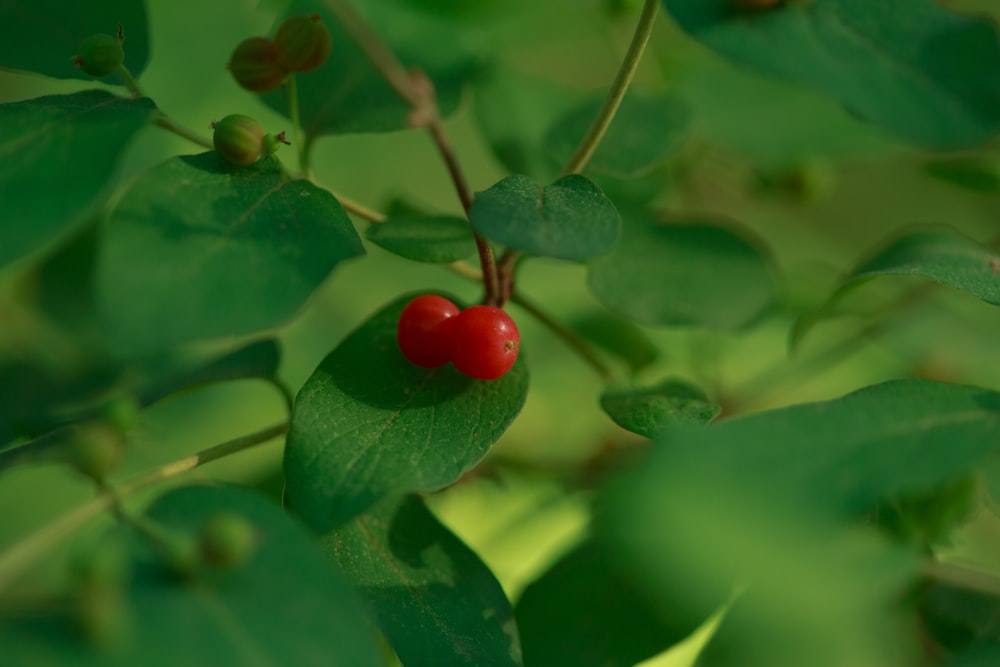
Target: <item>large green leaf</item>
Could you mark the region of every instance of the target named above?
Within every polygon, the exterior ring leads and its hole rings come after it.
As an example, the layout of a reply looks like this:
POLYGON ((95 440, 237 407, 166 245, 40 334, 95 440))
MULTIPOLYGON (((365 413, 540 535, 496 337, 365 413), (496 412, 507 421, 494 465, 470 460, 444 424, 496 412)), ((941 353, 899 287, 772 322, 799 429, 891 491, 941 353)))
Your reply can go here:
MULTIPOLYGON (((124 63, 134 75, 138 76, 148 63, 149 51, 145 3, 137 0, 89 0, 85 2, 66 2, 62 0, 35 0, 28 2, 17 0, 0 0, 0 68, 30 71, 65 79, 93 79, 73 64, 73 57, 78 54, 81 42, 89 36, 100 33, 116 35, 119 23, 123 26, 125 59, 124 63)), ((108 81, 117 80, 109 76, 108 81)))
POLYGON ((173 158, 147 172, 134 183, 113 212, 98 259, 97 282, 98 311, 111 337, 128 349, 147 350, 196 339, 245 334, 273 327, 291 318, 339 262, 365 252, 349 218, 331 194, 303 180, 288 180, 269 159, 249 168, 232 168, 212 151, 197 156, 173 158))
MULTIPOLYGON (((410 109, 372 64, 367 56, 321 0, 295 0, 288 9, 287 14, 318 13, 331 32, 333 49, 328 61, 316 70, 298 75, 296 80, 303 128, 310 137, 336 133, 391 131, 406 128, 410 109)), ((484 44, 477 42, 477 33, 457 30, 434 12, 408 6, 405 2, 384 1, 353 3, 407 68, 420 68, 433 81, 442 113, 447 115, 457 107, 462 88, 478 68, 477 57, 484 44)), ((264 96, 265 103, 288 116, 287 92, 281 88, 264 96)))
POLYGON ((769 11, 738 11, 730 0, 662 0, 664 4, 685 31, 733 61, 824 92, 839 99, 850 111, 918 144, 934 148, 951 148, 986 141, 1000 126, 1000 43, 995 26, 988 19, 951 13, 931 0, 911 0, 895 3, 892 15, 885 14, 883 5, 865 0, 825 0, 821 2, 789 2, 769 11))
POLYGON ((0 105, 0 198, 4 203, 3 221, 0 225, 0 268, 28 253, 50 244, 88 218, 103 200, 121 154, 136 133, 147 124, 155 108, 148 99, 130 100, 116 97, 106 91, 91 90, 69 95, 45 96, 21 102, 0 105))
POLYGON ((516 606, 516 616, 528 665, 572 665, 576 667, 631 667, 682 640, 707 618, 710 608, 701 615, 678 614, 666 616, 649 601, 648 593, 636 587, 635 583, 616 568, 616 563, 608 556, 606 547, 591 538, 568 553, 525 589, 516 606))
POLYGON ((248 561, 229 570, 201 572, 190 582, 173 575, 145 539, 135 535, 133 550, 134 565, 121 620, 131 626, 122 642, 101 653, 82 643, 79 634, 62 619, 36 616, 19 622, 0 623, 0 639, 7 664, 146 665, 153 667, 178 665, 199 666, 249 664, 272 665, 338 665, 344 667, 376 667, 384 665, 358 596, 326 560, 316 540, 269 499, 238 487, 198 487, 176 489, 156 500, 146 516, 173 533, 195 535, 204 521, 219 513, 234 513, 253 524, 257 538, 256 549, 248 561))
POLYGON ((679 380, 666 380, 651 387, 639 388, 609 388, 602 393, 600 400, 601 406, 614 422, 623 428, 646 437, 653 437, 668 425, 677 423, 694 424, 708 423, 720 414, 721 407, 711 402, 700 389, 679 380))
MULTIPOLYGON (((604 137, 586 167, 586 171, 597 174, 607 174, 624 178, 636 177, 669 158, 688 136, 692 119, 690 111, 686 104, 674 95, 630 92, 624 99, 604 137)), ((545 137, 545 146, 550 155, 560 164, 567 164, 606 100, 602 96, 590 100, 572 109, 555 120, 545 137)))
POLYGON ((385 500, 342 526, 324 539, 329 556, 364 594, 375 611, 378 624, 404 665, 464 665, 514 667, 522 665, 520 644, 511 606, 494 575, 475 553, 438 521, 417 496, 401 496, 385 500))
POLYGON ((774 288, 769 258, 758 246, 733 229, 707 221, 692 219, 659 223, 640 213, 625 213, 621 239, 611 253, 591 263, 588 280, 591 291, 607 307, 640 323, 650 325, 696 325, 722 329, 739 328, 756 319, 772 303, 774 288))
POLYGON ((533 255, 566 259, 582 259, 606 253, 616 241, 621 219, 614 205, 592 181, 578 174, 570 174, 543 188, 527 176, 517 175, 505 178, 486 190, 477 193, 470 214, 474 228, 487 238, 533 255))
POLYGON ((396 341, 396 326, 403 307, 416 295, 408 295, 389 304, 346 338, 318 367, 297 396, 285 453, 286 503, 317 530, 327 530, 365 511, 384 497, 411 491, 431 491, 452 483, 478 462, 518 414, 526 398, 529 377, 522 356, 508 374, 494 381, 472 380, 449 365, 431 370, 417 367, 403 358, 396 341))
POLYGON ((468 221, 462 218, 451 216, 403 216, 391 218, 382 223, 370 226, 366 232, 366 238, 388 251, 411 260, 432 263, 448 263, 467 258, 476 253, 476 246, 468 221))

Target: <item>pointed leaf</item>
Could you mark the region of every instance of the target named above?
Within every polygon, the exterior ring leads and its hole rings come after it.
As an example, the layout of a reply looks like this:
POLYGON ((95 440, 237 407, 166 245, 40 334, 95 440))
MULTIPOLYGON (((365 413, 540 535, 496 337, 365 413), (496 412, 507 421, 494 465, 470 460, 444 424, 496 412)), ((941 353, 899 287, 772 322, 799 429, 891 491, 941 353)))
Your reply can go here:
POLYGON ((408 216, 390 218, 384 222, 370 226, 365 233, 367 239, 387 250, 402 257, 416 261, 432 263, 448 263, 467 258, 476 253, 476 246, 468 221, 462 218, 451 216, 408 216))
POLYGON ((773 10, 737 11, 730 0, 663 0, 664 5, 684 30, 709 47, 737 63, 825 92, 839 99, 850 111, 883 127, 912 142, 932 148, 952 148, 985 142, 1000 126, 1000 39, 990 19, 950 12, 931 0, 910 0, 900 4, 890 21, 879 4, 864 0, 826 0, 822 2, 788 2, 773 10))
POLYGON ((113 339, 128 349, 149 350, 197 339, 246 334, 273 327, 291 318, 341 261, 364 253, 361 242, 346 214, 331 194, 303 180, 287 180, 269 159, 248 168, 235 168, 225 164, 213 151, 199 155, 170 159, 140 177, 127 192, 112 215, 98 261, 97 288, 99 314, 113 339))
POLYGON ((522 353, 512 370, 495 381, 478 381, 463 375, 449 365, 434 369, 419 368, 403 358, 396 341, 396 328, 401 310, 416 295, 410 294, 388 305, 346 338, 318 367, 297 396, 285 453, 286 503, 317 530, 329 529, 367 510, 383 497, 411 491, 431 491, 450 484, 480 461, 517 415, 526 399, 528 376, 522 353))
POLYGON ((609 389, 603 393, 600 400, 602 408, 619 426, 637 434, 651 438, 671 424, 701 424, 710 422, 721 413, 721 407, 711 402, 699 388, 677 380, 666 380, 652 387, 633 389, 609 389))
MULTIPOLYGON (((670 157, 689 135, 692 117, 688 106, 674 95, 630 92, 624 99, 604 137, 586 167, 587 172, 629 178, 639 176, 670 157)), ((559 164, 567 164, 604 104, 604 95, 587 101, 559 117, 551 126, 545 137, 545 145, 548 152, 559 164)))
POLYGON ((29 253, 52 243, 87 219, 100 203, 115 172, 119 157, 136 133, 148 123, 156 107, 147 99, 130 100, 116 97, 106 91, 92 90, 69 95, 53 95, 20 102, 0 105, 0 201, 4 201, 4 223, 0 227, 0 268, 29 253))
POLYGON ((570 174, 543 188, 526 176, 518 175, 503 179, 484 192, 477 192, 470 215, 474 228, 487 238, 533 255, 575 260, 607 253, 616 240, 620 223, 619 215, 613 204, 592 181, 578 174, 570 174))
MULTIPOLYGON (((145 69, 149 55, 147 17, 145 3, 132 0, 89 0, 85 3, 68 3, 61 0, 36 0, 26 3, 19 0, 0 0, 0 68, 29 71, 64 79, 95 80, 73 64, 73 60, 83 40, 94 34, 116 35, 119 23, 124 28, 124 65, 137 77, 145 69)), ((101 80, 110 83, 120 83, 121 79, 115 74, 101 80)))
POLYGON ((621 239, 610 254, 591 263, 588 279, 590 290, 605 306, 642 324, 653 325, 694 325, 720 329, 732 329, 745 326, 759 316, 772 302, 774 288, 769 257, 757 245, 742 234, 709 221, 681 220, 667 224, 655 222, 644 214, 627 214, 621 239))
POLYGON ((220 513, 236 514, 250 523, 256 532, 256 545, 247 561, 225 570, 201 569, 192 582, 171 574, 162 557, 151 548, 147 539, 133 534, 134 575, 128 585, 121 620, 129 630, 112 652, 98 652, 86 644, 62 619, 36 616, 20 622, 0 624, 0 642, 5 648, 5 660, 12 664, 137 665, 231 665, 242 664, 359 667, 377 667, 385 665, 355 590, 329 565, 315 539, 271 500, 242 488, 197 486, 178 489, 161 496, 149 509, 146 516, 174 535, 195 537, 206 520, 220 513))
POLYGON ((329 556, 364 595, 375 610, 377 622, 404 665, 475 665, 485 667, 518 667, 522 664, 520 644, 511 606, 494 575, 473 551, 441 524, 417 496, 402 496, 385 500, 342 526, 324 539, 329 556))

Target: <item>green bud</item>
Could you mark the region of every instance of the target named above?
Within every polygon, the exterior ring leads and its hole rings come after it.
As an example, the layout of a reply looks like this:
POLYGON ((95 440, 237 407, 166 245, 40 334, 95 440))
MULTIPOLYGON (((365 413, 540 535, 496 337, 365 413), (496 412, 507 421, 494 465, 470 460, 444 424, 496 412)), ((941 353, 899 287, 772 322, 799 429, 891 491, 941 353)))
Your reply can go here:
POLYGON ((258 532, 252 524, 239 515, 227 512, 220 512, 207 519, 202 526, 200 533, 200 549, 204 561, 217 567, 228 568, 243 564, 252 554, 258 541, 258 532))
POLYGON ((79 472, 96 481, 101 482, 119 465, 124 449, 124 438, 122 432, 113 426, 102 421, 93 421, 76 426, 70 441, 70 459, 79 472))
POLYGON ((130 431, 137 421, 142 408, 136 398, 130 395, 125 395, 112 399, 102 410, 102 415, 104 420, 123 434, 127 434, 130 431))
POLYGON ((253 37, 245 40, 236 47, 227 66, 237 83, 243 88, 251 92, 262 93, 270 91, 278 87, 284 80, 286 73, 279 64, 277 51, 274 44, 270 39, 263 37, 253 37))
POLYGON ((303 72, 315 69, 322 65, 329 56, 332 48, 331 36, 318 14, 289 16, 278 28, 274 41, 279 63, 285 70, 293 72, 303 72))
POLYGON ((265 134, 261 125, 254 119, 244 115, 235 114, 227 116, 218 122, 213 123, 214 132, 213 143, 216 152, 228 162, 237 166, 247 166, 256 162, 264 152, 264 140, 265 134))
POLYGON ((85 39, 81 45, 79 53, 73 62, 86 73, 96 77, 103 77, 116 71, 123 64, 124 54, 121 41, 117 38, 106 34, 96 34, 85 39))

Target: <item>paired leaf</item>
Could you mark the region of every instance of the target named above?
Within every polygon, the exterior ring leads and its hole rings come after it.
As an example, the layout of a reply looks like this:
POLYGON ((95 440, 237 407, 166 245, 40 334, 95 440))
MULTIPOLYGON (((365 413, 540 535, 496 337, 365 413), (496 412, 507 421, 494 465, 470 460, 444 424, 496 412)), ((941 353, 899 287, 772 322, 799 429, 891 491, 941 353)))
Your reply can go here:
POLYGON ((663 4, 684 30, 710 48, 742 65, 825 92, 838 99, 852 112, 883 127, 912 142, 931 148, 952 148, 984 142, 1000 128, 1000 41, 995 27, 989 19, 952 13, 931 0, 908 0, 889 21, 878 5, 867 0, 830 0, 822 2, 785 3, 770 11, 739 11, 730 0, 663 0, 663 4))
POLYGON ((516 608, 516 618, 521 634, 527 665, 573 665, 577 667, 630 667, 662 651, 687 637, 707 616, 711 609, 707 609, 703 615, 679 613, 665 616, 651 603, 646 592, 636 587, 635 582, 620 572, 605 546, 592 539, 588 539, 564 556, 524 590, 516 608))
POLYGON ((323 539, 329 556, 365 596, 374 609, 378 624, 402 662, 409 665, 465 665, 514 667, 522 665, 520 642, 511 607, 494 575, 475 553, 435 518, 417 496, 401 496, 385 500, 343 525, 323 539))
POLYGON ((473 227, 485 237, 533 255, 573 260, 583 259, 606 253, 616 241, 621 219, 614 205, 591 180, 577 174, 570 174, 543 188, 527 176, 517 175, 503 179, 487 190, 477 193, 470 214, 473 227))
POLYGON ((721 413, 721 407, 711 402, 699 388, 677 380, 666 380, 649 388, 629 389, 608 389, 600 397, 601 408, 622 428, 651 439, 670 424, 703 424, 711 421, 721 413))
MULTIPOLYGON (((612 122, 585 169, 589 172, 627 178, 637 177, 669 158, 688 136, 692 119, 691 111, 676 95, 639 93, 632 91, 624 98, 612 122)), ((545 146, 549 154, 560 164, 567 164, 604 104, 604 96, 586 101, 559 117, 551 126, 545 137, 545 146)))
POLYGON ((402 257, 416 261, 432 263, 448 263, 467 258, 476 253, 476 246, 468 222, 462 218, 450 216, 409 216, 390 218, 384 222, 370 226, 366 232, 366 238, 386 250, 402 257))
POLYGON ((588 276, 589 287, 598 300, 608 308, 642 324, 653 325, 693 325, 721 329, 735 329, 746 325, 759 316, 773 302, 774 290, 770 259, 764 251, 742 234, 709 221, 683 220, 667 223, 657 222, 640 213, 626 214, 621 239, 610 254, 592 262, 588 276))
MULTIPOLYGON (((132 0, 90 0, 85 3, 67 3, 61 0, 41 0, 25 3, 18 0, 0 0, 0 68, 29 71, 64 79, 94 79, 74 65, 73 61, 83 40, 94 34, 116 35, 119 23, 123 26, 125 38, 124 47, 125 65, 136 77, 144 70, 149 58, 149 43, 145 3, 132 0)), ((106 77, 107 82, 120 82, 118 76, 106 77)))
POLYGON ((96 285, 99 313, 112 339, 128 349, 152 350, 196 339, 247 334, 271 328, 291 318, 341 261, 364 253, 361 242, 345 212, 330 193, 302 180, 288 180, 269 159, 248 168, 229 167, 212 151, 200 155, 170 159, 141 176, 126 193, 112 215, 99 255, 96 285))
POLYGON ((102 202, 116 169, 119 157, 137 132, 148 123, 156 107, 147 99, 130 100, 116 97, 106 91, 92 90, 69 95, 46 96, 25 101, 0 105, 0 198, 4 203, 4 222, 0 229, 0 268, 34 251, 51 244, 86 220, 102 202))
POLYGON ((134 575, 128 586, 120 620, 129 630, 112 652, 98 652, 81 642, 78 634, 59 619, 35 618, 0 625, 0 642, 5 646, 5 659, 13 664, 150 665, 292 664, 352 667, 375 667, 384 664, 357 595, 327 562, 313 537, 269 499, 235 487, 184 487, 161 496, 148 511, 146 517, 173 534, 194 536, 206 520, 219 513, 235 513, 250 522, 256 531, 256 548, 248 561, 228 570, 200 572, 190 583, 170 574, 161 556, 152 550, 147 539, 133 533, 134 575))
POLYGON ((500 379, 480 382, 463 375, 449 365, 435 369, 422 369, 403 358, 396 341, 396 328, 401 310, 415 295, 408 295, 391 303, 353 332, 323 361, 303 387, 296 400, 284 459, 287 505, 317 530, 326 531, 365 511, 384 497, 415 491, 431 491, 450 484, 478 462, 518 414, 527 396, 528 376, 522 354, 511 371, 500 379))

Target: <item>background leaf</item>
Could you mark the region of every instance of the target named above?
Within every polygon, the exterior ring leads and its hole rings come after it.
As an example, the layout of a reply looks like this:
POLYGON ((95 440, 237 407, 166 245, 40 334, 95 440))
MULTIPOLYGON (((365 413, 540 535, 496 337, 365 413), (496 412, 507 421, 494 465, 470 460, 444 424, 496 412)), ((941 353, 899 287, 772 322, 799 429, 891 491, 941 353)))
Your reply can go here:
POLYGON ((721 329, 731 329, 745 326, 761 314, 772 302, 774 289, 769 257, 742 234, 708 220, 684 219, 663 223, 655 221, 644 213, 625 213, 621 238, 611 253, 591 263, 588 278, 589 287, 598 300, 611 310, 646 325, 695 325, 721 329))
POLYGON ((518 175, 505 178, 486 190, 477 193, 469 216, 476 231, 490 239, 534 255, 567 259, 581 259, 606 253, 617 239, 620 218, 613 204, 592 181, 578 174, 570 174, 543 188, 526 176, 518 175))
POLYGON ((98 259, 97 288, 99 314, 113 339, 129 349, 150 350, 191 340, 251 333, 276 326, 289 319, 341 261, 364 253, 355 229, 332 194, 303 180, 287 180, 268 159, 248 168, 234 168, 224 163, 213 151, 195 156, 173 158, 147 172, 134 183, 113 212, 98 259))
MULTIPOLYGON (((149 56, 149 42, 145 2, 133 0, 89 0, 85 3, 67 3, 60 0, 40 0, 27 3, 16 0, 0 0, 0 68, 29 71, 64 79, 94 79, 73 64, 73 56, 78 55, 81 41, 94 34, 116 35, 119 23, 123 26, 125 38, 123 45, 125 56, 124 65, 137 77, 146 67, 149 56)), ((108 82, 118 82, 117 76, 106 77, 108 82)))
POLYGON ((697 424, 708 423, 720 414, 721 407, 711 402, 700 389, 679 380, 666 380, 651 387, 627 389, 608 389, 603 392, 600 399, 601 406, 616 424, 634 433, 651 438, 671 424, 697 424))
POLYGON ((412 491, 432 491, 453 482, 485 456, 490 446, 500 437, 524 405, 529 380, 522 352, 511 372, 494 381, 477 381, 463 375, 449 365, 435 369, 421 369, 403 358, 396 341, 396 326, 403 307, 417 295, 412 293, 391 303, 353 332, 328 355, 304 385, 296 400, 284 458, 287 505, 318 530, 327 530, 363 512, 384 497, 412 491))
POLYGON ((660 355, 660 350, 644 331, 628 320, 605 312, 595 312, 575 319, 571 324, 573 330, 591 342, 623 360, 628 366, 632 373, 636 373, 656 362, 660 355))
POLYGON ((453 216, 414 216, 412 217, 393 217, 381 223, 369 226, 365 234, 367 239, 390 252, 411 260, 433 263, 448 263, 466 258, 476 253, 476 246, 468 220, 453 216))
POLYGON ((467 665, 507 667, 522 665, 521 649, 512 609, 495 577, 474 552, 437 520, 417 496, 404 496, 387 499, 342 526, 324 539, 329 556, 365 595, 375 610, 379 625, 402 662, 408 665, 467 665))
POLYGON ((664 5, 686 32, 733 61, 822 91, 839 99, 849 110, 917 144, 933 148, 951 148, 983 142, 1000 128, 1000 43, 995 26, 988 19, 949 12, 930 0, 907 0, 888 21, 881 7, 866 0, 829 0, 822 2, 786 3, 772 11, 737 11, 729 0, 664 0, 664 5))
POLYGON ((158 498, 146 515, 174 534, 195 536, 205 520, 221 512, 234 513, 251 522, 258 534, 257 548, 248 561, 230 570, 204 571, 189 583, 171 574, 161 556, 152 550, 147 540, 133 533, 134 574, 128 586, 122 621, 132 626, 123 643, 113 651, 100 653, 83 643, 66 621, 58 618, 29 618, 17 623, 0 623, 0 640, 5 648, 5 658, 14 664, 161 665, 285 664, 354 667, 376 667, 384 665, 356 594, 323 557, 313 537, 270 500, 243 488, 194 486, 177 489, 158 498))
POLYGON ((99 205, 115 172, 121 154, 137 132, 147 124, 155 108, 149 99, 125 100, 102 90, 91 90, 69 95, 52 95, 14 103, 0 105, 0 198, 4 203, 4 223, 0 228, 0 268, 29 253, 50 244, 86 220, 99 205))

